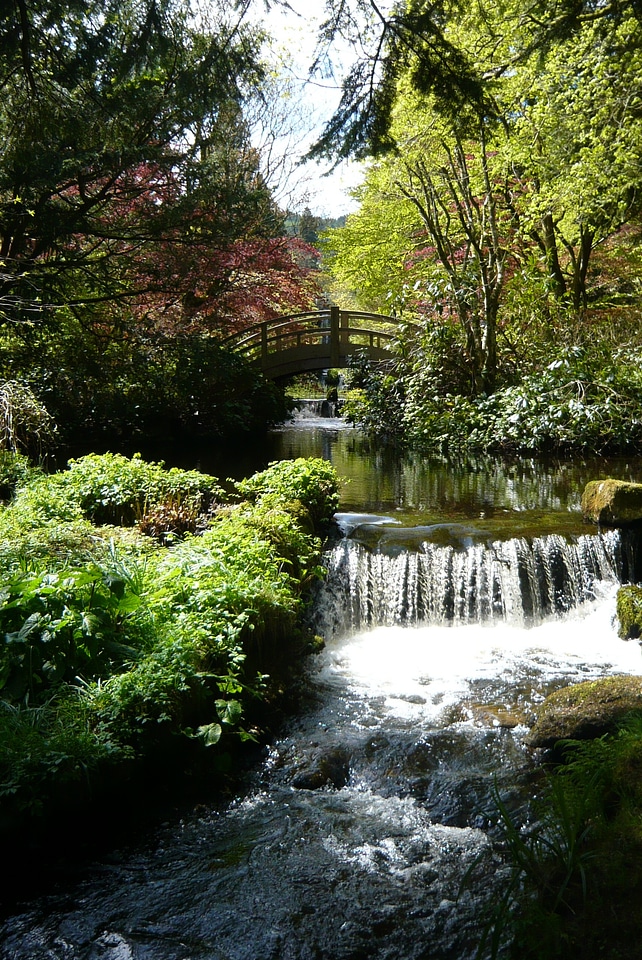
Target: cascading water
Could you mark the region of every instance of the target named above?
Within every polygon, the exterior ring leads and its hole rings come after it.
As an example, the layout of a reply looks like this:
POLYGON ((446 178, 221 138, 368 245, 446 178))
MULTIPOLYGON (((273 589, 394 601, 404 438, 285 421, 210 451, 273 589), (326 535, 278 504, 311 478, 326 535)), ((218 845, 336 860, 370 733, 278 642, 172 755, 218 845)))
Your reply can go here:
POLYGON ((341 404, 337 399, 314 398, 312 399, 298 399, 296 402, 296 409, 295 418, 299 420, 329 418, 335 418, 339 416, 341 404))
MULTIPOLYGON (((329 574, 317 598, 316 615, 320 631, 325 634, 382 625, 400 624, 407 625, 505 621, 531 626, 546 616, 568 610, 595 596, 595 582, 621 580, 623 572, 632 568, 631 546, 618 531, 568 540, 559 535, 483 543, 442 546, 421 538, 413 550, 399 547, 407 541, 408 531, 375 523, 370 517, 361 525, 352 517, 351 535, 340 540, 325 560, 329 574), (382 532, 374 550, 354 538, 365 533, 382 532)), ((411 531, 416 539, 424 530, 411 531)))
POLYGON ((204 807, 155 833, 135 849, 118 851, 87 869, 84 876, 24 906, 6 919, 0 938, 1 960, 474 960, 485 913, 505 885, 506 873, 492 823, 496 789, 517 816, 527 815, 528 800, 537 789, 538 767, 523 741, 535 706, 555 687, 609 673, 642 673, 640 645, 619 640, 613 622, 615 590, 634 570, 634 543, 616 533, 499 538, 463 522, 410 527, 373 515, 343 514, 337 518, 344 535, 328 556, 329 574, 317 601, 318 623, 327 639, 325 650, 311 661, 301 707, 269 749, 246 792, 224 808, 204 807))

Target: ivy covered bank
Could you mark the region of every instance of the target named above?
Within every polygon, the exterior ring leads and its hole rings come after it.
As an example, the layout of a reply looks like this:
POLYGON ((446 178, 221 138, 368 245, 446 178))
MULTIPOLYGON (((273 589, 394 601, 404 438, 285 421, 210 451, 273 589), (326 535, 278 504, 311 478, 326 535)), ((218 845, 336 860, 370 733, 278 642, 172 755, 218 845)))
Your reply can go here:
POLYGON ((20 455, 5 454, 2 463, 7 500, 0 513, 0 824, 2 838, 43 840, 52 828, 98 806, 132 807, 148 789, 194 772, 217 781, 235 764, 240 742, 259 739, 285 671, 315 644, 302 625, 307 586, 320 574, 320 535, 338 505, 337 477, 325 460, 282 461, 242 482, 223 486, 214 477, 113 454, 84 456, 51 476, 31 467, 20 455))

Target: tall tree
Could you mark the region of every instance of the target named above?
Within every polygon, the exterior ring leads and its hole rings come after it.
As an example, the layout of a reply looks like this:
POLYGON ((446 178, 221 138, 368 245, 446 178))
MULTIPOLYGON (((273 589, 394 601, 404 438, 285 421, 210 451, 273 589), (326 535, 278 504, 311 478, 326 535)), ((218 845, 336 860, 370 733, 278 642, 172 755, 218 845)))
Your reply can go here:
POLYGON ((361 158, 386 152, 395 145, 390 132, 398 82, 404 76, 417 93, 433 96, 449 116, 460 116, 464 112, 493 112, 492 101, 486 94, 482 77, 464 47, 454 43, 447 29, 453 15, 466 5, 459 0, 405 0, 393 4, 388 13, 376 0, 326 0, 327 16, 320 29, 318 51, 310 72, 331 70, 331 52, 333 43, 340 41, 351 49, 354 58, 342 80, 342 95, 337 108, 308 154, 310 158, 332 157, 339 160, 349 157, 361 158))
MULTIPOLYGON (((405 223, 406 267, 411 267, 418 293, 427 283, 461 324, 477 389, 491 389, 495 378, 497 325, 507 279, 515 272, 514 287, 529 265, 548 278, 551 294, 580 315, 589 299, 589 266, 593 250, 639 210, 642 157, 641 27, 635 16, 621 14, 616 25, 600 16, 558 43, 549 42, 544 59, 539 52, 514 64, 512 70, 493 73, 493 64, 505 62, 524 40, 518 6, 512 4, 498 10, 475 8, 449 29, 452 36, 491 84, 498 117, 448 117, 436 98, 416 96, 411 81, 399 83, 390 131, 395 147, 367 176, 362 211, 347 223, 361 248, 351 254, 352 262, 376 248, 377 228, 367 239, 363 229, 367 208, 388 209, 396 196, 414 207, 415 228, 408 225, 408 207, 398 206, 398 220, 405 223)), ((334 268, 345 272, 346 255, 336 260, 334 268)), ((393 272, 396 256, 380 269, 393 272)), ((417 309, 424 309, 418 295, 412 298, 417 309)), ((343 240, 332 242, 340 252, 343 240)))
MULTIPOLYGON (((131 298, 137 295, 124 268, 126 253, 146 243, 176 235, 177 222, 187 215, 193 236, 195 210, 204 211, 214 192, 228 192, 231 185, 212 162, 212 152, 250 88, 260 80, 259 35, 219 14, 208 28, 192 17, 188 6, 179 0, 93 0, 63 4, 55 0, 9 0, 0 13, 0 233, 0 307, 6 322, 32 321, 60 303, 83 303, 112 298, 131 298), (141 196, 147 197, 145 217, 139 217, 141 196)), ((247 205, 256 205, 255 190, 245 179, 235 199, 242 223, 247 205)), ((215 231, 217 239, 232 228, 232 216, 223 221, 202 217, 202 230, 215 231)))
POLYGON ((551 44, 544 63, 538 55, 525 63, 505 81, 505 114, 510 133, 503 152, 511 164, 515 180, 513 197, 524 235, 534 240, 542 256, 553 294, 579 314, 587 308, 589 295, 589 268, 594 249, 639 211, 642 201, 642 26, 631 13, 615 24, 601 16, 587 23, 569 39, 551 44))
POLYGON ((416 210, 430 248, 426 253, 439 265, 447 281, 441 288, 442 309, 448 306, 458 319, 465 337, 474 392, 494 389, 497 369, 497 323, 500 300, 503 290, 510 245, 511 219, 505 204, 506 185, 492 165, 486 131, 481 120, 477 141, 472 147, 453 131, 443 129, 443 123, 428 131, 403 159, 395 184, 416 210))
POLYGON ((409 201, 395 188, 390 163, 379 161, 368 165, 363 186, 356 192, 359 202, 358 210, 349 215, 344 226, 328 230, 323 237, 324 262, 341 290, 354 298, 360 308, 386 314, 392 312, 403 313, 406 307, 413 311, 421 294, 414 286, 418 276, 411 269, 409 253, 415 246, 417 230, 417 215, 409 201))
POLYGON ((533 55, 544 56, 558 43, 579 35, 591 24, 601 23, 606 32, 616 32, 621 24, 632 18, 642 21, 642 0, 611 0, 601 3, 590 0, 519 0, 513 3, 471 4, 457 0, 400 0, 387 8, 375 0, 326 0, 327 17, 320 28, 318 54, 310 72, 330 70, 332 45, 338 40, 353 50, 353 60, 343 80, 341 101, 310 153, 311 157, 359 158, 379 154, 395 147, 390 133, 398 80, 405 76, 415 94, 433 96, 443 116, 461 119, 464 114, 480 117, 499 116, 494 95, 494 80, 510 74, 533 55), (494 46, 484 49, 484 64, 466 42, 450 28, 471 15, 489 23, 494 34, 494 46), (503 42, 508 34, 512 43, 503 42))

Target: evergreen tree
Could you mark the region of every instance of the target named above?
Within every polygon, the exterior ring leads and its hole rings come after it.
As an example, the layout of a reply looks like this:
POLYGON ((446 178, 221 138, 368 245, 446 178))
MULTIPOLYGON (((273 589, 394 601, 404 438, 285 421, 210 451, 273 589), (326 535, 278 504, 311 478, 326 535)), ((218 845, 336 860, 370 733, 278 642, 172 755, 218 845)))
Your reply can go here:
POLYGON ((318 239, 319 218, 313 215, 309 207, 306 207, 300 216, 298 228, 298 233, 302 240, 308 243, 313 244, 317 243, 318 239))

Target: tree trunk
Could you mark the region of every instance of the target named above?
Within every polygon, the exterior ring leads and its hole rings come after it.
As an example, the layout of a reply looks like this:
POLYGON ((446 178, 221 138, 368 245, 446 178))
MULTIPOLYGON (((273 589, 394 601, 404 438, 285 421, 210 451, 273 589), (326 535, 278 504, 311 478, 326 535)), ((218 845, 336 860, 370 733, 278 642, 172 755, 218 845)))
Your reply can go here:
POLYGON ((552 214, 547 213, 542 220, 542 232, 539 239, 540 245, 546 257, 549 276, 552 282, 555 297, 560 300, 566 296, 567 290, 566 280, 561 267, 555 233, 555 227, 552 214))
POLYGON ((579 315, 586 309, 587 303, 586 280, 595 234, 593 230, 581 228, 578 254, 573 262, 572 295, 572 303, 575 310, 579 315))

